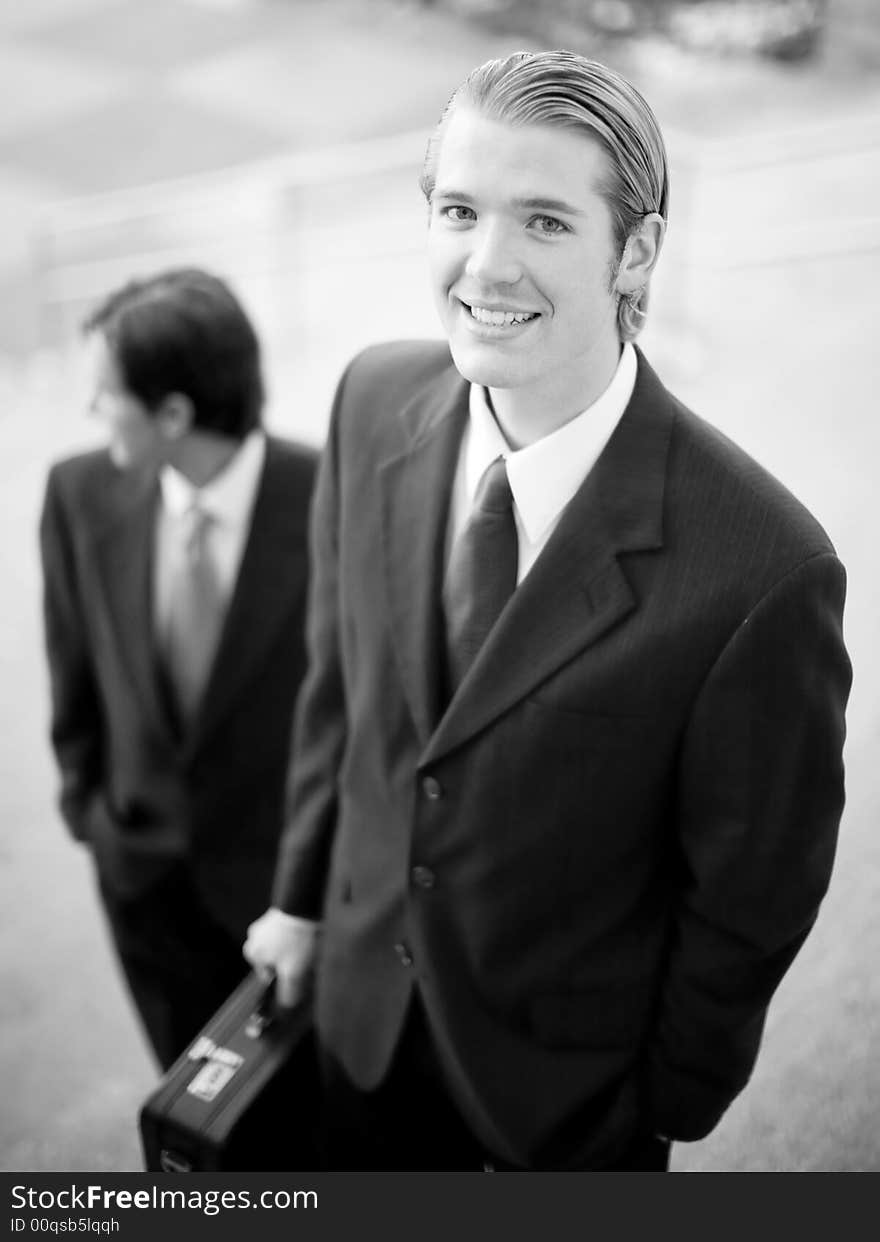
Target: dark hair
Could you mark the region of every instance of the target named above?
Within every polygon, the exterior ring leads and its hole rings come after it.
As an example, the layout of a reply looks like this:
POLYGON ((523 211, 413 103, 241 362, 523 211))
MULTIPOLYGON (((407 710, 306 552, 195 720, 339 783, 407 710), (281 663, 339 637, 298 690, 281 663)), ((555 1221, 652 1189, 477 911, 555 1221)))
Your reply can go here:
MULTIPOLYGON (((428 143, 420 185, 429 203, 434 189, 437 161, 445 127, 457 107, 471 107, 487 117, 517 125, 546 125, 582 132, 598 140, 609 159, 608 176, 599 188, 611 212, 617 256, 621 256, 627 240, 647 214, 656 212, 666 221, 668 209, 668 166, 664 144, 657 120, 646 101, 631 83, 605 65, 567 50, 520 52, 479 65, 455 91, 428 143)), ((632 339, 642 327, 647 306, 647 287, 617 303, 621 339, 632 339)))
POLYGON ((166 271, 149 278, 133 280, 109 296, 86 318, 84 331, 100 331, 111 350, 126 388, 152 411, 171 393, 181 393, 193 403, 195 427, 241 440, 260 423, 264 397, 258 338, 243 308, 222 279, 192 267, 166 271))

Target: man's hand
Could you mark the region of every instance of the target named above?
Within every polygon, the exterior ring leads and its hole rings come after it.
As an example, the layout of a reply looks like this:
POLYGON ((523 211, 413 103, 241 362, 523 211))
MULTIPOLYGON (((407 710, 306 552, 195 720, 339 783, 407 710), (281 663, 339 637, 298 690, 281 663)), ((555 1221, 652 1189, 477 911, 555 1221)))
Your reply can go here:
POLYGON ((243 954, 259 976, 268 983, 274 975, 276 982, 276 999, 281 1006, 292 1006, 302 998, 308 985, 316 954, 319 924, 289 915, 273 907, 249 926, 243 954))

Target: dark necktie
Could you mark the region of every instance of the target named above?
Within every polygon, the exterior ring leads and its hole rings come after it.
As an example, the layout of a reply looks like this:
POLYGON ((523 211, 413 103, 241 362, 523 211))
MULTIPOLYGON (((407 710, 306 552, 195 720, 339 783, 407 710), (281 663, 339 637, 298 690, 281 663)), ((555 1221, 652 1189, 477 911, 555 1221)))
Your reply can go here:
POLYGON ((500 456, 487 469, 479 484, 469 522, 453 546, 444 589, 448 666, 452 693, 457 688, 516 586, 518 561, 518 541, 505 462, 500 456))
POLYGON ((213 518, 204 510, 194 505, 184 516, 185 528, 183 554, 176 567, 171 586, 164 655, 181 722, 185 725, 191 722, 205 686, 219 638, 224 609, 221 588, 208 537, 213 518))

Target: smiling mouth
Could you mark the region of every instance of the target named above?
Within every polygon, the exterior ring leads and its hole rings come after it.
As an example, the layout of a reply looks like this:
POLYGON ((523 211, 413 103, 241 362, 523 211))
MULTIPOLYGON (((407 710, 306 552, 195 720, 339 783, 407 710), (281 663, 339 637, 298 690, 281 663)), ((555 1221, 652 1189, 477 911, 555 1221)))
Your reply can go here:
POLYGON ((485 326, 501 328, 524 324, 539 318, 539 313, 526 311, 514 310, 491 309, 472 305, 462 302, 464 308, 477 323, 485 326))

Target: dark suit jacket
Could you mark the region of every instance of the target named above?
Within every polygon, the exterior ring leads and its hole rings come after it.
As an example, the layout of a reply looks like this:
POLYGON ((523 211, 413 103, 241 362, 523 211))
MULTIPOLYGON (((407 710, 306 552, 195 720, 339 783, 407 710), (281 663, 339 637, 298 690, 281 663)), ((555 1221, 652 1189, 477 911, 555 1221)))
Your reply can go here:
POLYGON ((158 489, 154 476, 116 470, 105 450, 88 453, 53 466, 49 476, 41 524, 46 635, 52 694, 52 738, 61 774, 61 809, 73 835, 92 844, 103 883, 121 896, 141 893, 180 858, 190 859, 204 903, 232 934, 243 938, 248 924, 266 907, 282 815, 283 793, 294 703, 305 665, 303 622, 307 582, 307 514, 314 477, 314 453, 270 437, 250 530, 215 663, 195 723, 185 738, 178 734, 166 702, 154 642, 151 594, 153 540, 158 489))
POLYGON ((635 394, 610 441, 445 711, 440 692, 440 584, 451 479, 467 414, 467 388, 440 344, 408 343, 371 349, 354 361, 340 384, 316 492, 309 672, 301 701, 289 823, 283 841, 274 899, 291 914, 325 917, 315 1005, 320 1036, 363 1088, 377 1083, 388 1065, 411 990, 418 986, 456 1098, 479 1136, 500 1157, 529 1167, 590 1167, 607 1162, 642 1129, 691 1140, 707 1134, 751 1074, 770 997, 812 925, 829 879, 844 796, 841 750, 851 671, 840 633, 846 576, 824 531, 778 481, 668 393, 640 354, 635 394))

